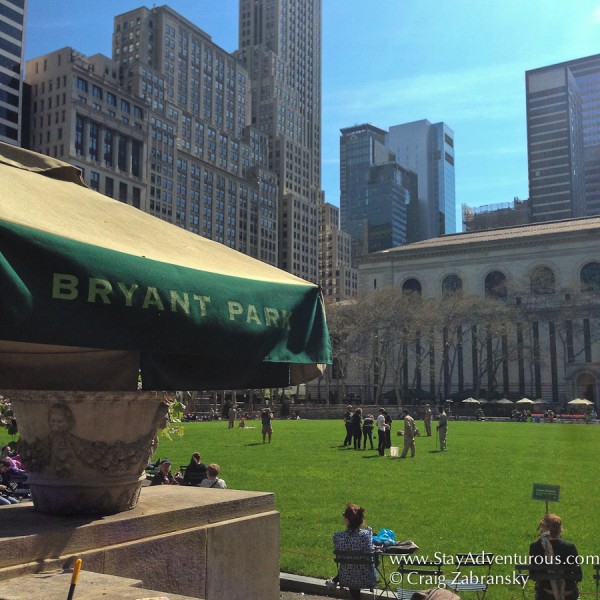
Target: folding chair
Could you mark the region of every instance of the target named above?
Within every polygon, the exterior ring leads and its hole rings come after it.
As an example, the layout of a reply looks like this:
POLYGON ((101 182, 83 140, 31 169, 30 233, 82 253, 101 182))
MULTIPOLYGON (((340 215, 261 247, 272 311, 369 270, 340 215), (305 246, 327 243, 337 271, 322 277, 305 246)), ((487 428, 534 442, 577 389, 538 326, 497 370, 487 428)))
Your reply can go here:
POLYGON ((494 557, 494 553, 479 552, 481 553, 460 553, 455 555, 455 563, 456 571, 462 573, 446 584, 447 588, 457 593, 462 592, 475 592, 478 600, 483 600, 488 588, 488 584, 484 582, 481 576, 473 573, 472 569, 479 567, 487 567, 486 576, 490 575, 494 557), (463 575, 462 568, 469 567, 468 573, 463 575))
MULTIPOLYGON (((334 554, 334 558, 338 571, 342 565, 350 565, 354 567, 360 567, 377 568, 378 554, 375 552, 347 551, 336 551, 334 554)), ((372 597, 375 598, 375 589, 370 587, 369 591, 372 593, 372 597)), ((342 589, 346 589, 342 585, 342 589)))
POLYGON ((443 575, 441 561, 426 561, 418 562, 407 557, 398 562, 395 573, 399 575, 399 577, 390 576, 391 580, 400 582, 400 588, 395 590, 395 595, 398 600, 410 600, 415 592, 423 591, 423 589, 437 587, 437 583, 441 582, 443 575), (417 583, 423 586, 421 589, 413 588, 417 583), (410 587, 405 587, 405 583, 407 583, 410 587))
MULTIPOLYGON (((520 572, 527 571, 531 580, 535 582, 539 581, 558 580, 563 579, 567 581, 573 581, 578 582, 582 580, 580 567, 569 565, 552 565, 545 564, 541 565, 533 564, 524 564, 520 565, 516 565, 516 569, 520 572)), ((526 599, 525 590, 525 585, 522 590, 524 600, 526 599)), ((580 600, 580 596, 572 600, 580 600)))

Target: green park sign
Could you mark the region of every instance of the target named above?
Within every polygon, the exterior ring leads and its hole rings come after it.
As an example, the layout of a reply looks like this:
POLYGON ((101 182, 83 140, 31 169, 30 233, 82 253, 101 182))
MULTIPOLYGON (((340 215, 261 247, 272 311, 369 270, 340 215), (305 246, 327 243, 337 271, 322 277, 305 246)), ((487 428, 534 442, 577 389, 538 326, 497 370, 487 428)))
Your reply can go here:
POLYGON ((533 483, 532 498, 534 500, 539 500, 549 502, 558 502, 560 494, 560 486, 556 485, 539 483, 533 483))

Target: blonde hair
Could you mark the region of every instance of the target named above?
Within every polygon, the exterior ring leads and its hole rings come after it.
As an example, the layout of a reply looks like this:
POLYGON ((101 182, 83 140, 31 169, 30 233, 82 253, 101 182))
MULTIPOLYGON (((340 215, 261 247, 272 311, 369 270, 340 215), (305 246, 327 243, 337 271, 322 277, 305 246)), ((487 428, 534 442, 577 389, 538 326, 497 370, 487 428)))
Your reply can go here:
POLYGON ((550 513, 546 513, 541 520, 538 526, 538 530, 542 532, 549 532, 551 537, 557 538, 561 536, 562 530, 562 523, 561 519, 558 515, 550 513))

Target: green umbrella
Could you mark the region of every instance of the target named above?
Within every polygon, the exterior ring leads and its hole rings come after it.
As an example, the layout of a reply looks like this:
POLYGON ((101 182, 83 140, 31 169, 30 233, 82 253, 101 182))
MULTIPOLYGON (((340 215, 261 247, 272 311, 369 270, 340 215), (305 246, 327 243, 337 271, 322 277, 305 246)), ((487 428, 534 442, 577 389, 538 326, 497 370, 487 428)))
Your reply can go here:
POLYGON ((0 378, 3 389, 136 389, 140 371, 144 389, 221 389, 288 386, 315 378, 321 371, 318 366, 331 362, 331 352, 320 288, 295 276, 151 216, 135 208, 96 193, 83 185, 78 170, 66 163, 0 143, 0 378))

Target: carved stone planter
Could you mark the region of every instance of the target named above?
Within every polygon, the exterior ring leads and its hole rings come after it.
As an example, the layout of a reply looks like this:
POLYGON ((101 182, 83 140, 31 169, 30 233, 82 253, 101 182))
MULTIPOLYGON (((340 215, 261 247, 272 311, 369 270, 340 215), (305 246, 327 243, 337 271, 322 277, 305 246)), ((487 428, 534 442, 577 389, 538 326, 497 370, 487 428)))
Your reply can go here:
POLYGON ((167 423, 167 405, 156 392, 86 392, 8 391, 4 393, 12 402, 21 438, 21 457, 28 472, 34 506, 38 511, 53 514, 86 514, 107 515, 132 509, 137 503, 146 466, 157 445, 157 431, 167 423))

